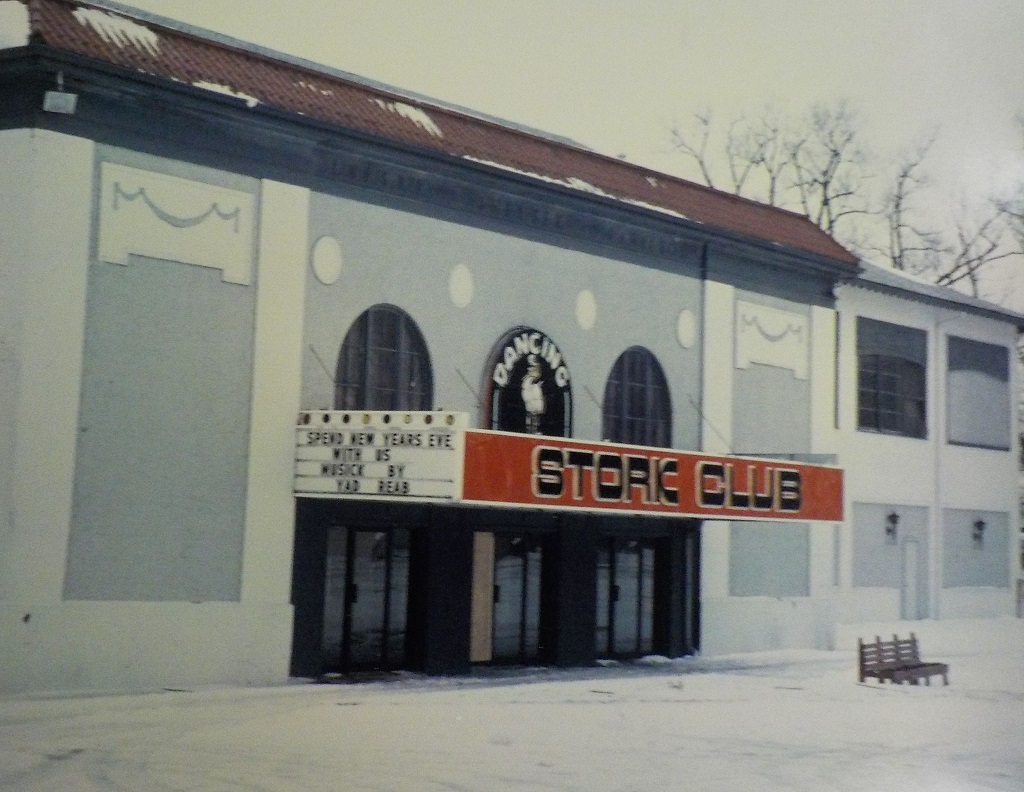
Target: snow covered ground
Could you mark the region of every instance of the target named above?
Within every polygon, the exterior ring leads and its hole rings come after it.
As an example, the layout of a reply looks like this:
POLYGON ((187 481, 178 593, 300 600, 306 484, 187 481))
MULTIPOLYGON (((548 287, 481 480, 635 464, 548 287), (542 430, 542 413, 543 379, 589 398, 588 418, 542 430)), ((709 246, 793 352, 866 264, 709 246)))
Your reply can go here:
MULTIPOLYGON (((951 684, 914 687, 856 683, 853 647, 833 652, 799 651, 641 663, 572 671, 482 672, 466 679, 430 679, 404 674, 386 682, 334 685, 293 684, 261 689, 223 688, 120 696, 0 699, 0 790, 26 790, 385 790, 389 791, 604 790, 729 790, 956 792, 1024 790, 1024 620, 915 623, 924 657, 951 663, 951 684)), ((881 635, 891 634, 893 625, 879 625, 881 635)))

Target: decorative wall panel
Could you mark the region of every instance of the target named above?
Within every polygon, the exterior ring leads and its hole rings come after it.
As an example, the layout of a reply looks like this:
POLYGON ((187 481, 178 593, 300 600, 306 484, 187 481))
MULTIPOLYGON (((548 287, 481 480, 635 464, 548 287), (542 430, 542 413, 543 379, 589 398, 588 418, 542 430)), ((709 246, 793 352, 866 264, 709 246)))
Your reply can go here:
POLYGON ((809 329, 807 316, 745 301, 736 301, 736 368, 747 369, 752 362, 791 370, 797 379, 807 380, 809 371, 809 329))
POLYGON ((101 164, 98 257, 101 261, 127 265, 131 254, 219 269, 225 282, 247 285, 252 283, 252 268, 254 197, 250 194, 190 180, 105 162, 101 164))

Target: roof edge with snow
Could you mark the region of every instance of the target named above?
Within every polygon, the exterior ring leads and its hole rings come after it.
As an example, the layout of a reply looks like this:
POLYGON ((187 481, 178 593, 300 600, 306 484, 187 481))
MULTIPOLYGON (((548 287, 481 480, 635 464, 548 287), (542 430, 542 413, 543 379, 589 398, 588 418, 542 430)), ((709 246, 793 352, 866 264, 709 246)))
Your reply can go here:
POLYGON ((1014 324, 1019 331, 1024 332, 1024 314, 1004 307, 980 298, 973 297, 949 287, 925 282, 894 270, 884 268, 870 263, 861 262, 861 275, 855 280, 850 282, 850 285, 928 304, 935 305, 1014 324))

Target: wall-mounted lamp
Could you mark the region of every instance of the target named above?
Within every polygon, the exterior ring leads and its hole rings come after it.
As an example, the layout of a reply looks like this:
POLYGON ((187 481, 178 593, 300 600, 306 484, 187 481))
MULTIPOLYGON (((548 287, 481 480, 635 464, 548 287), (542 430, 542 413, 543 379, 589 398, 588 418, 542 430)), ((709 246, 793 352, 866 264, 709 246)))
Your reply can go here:
POLYGON ((972 539, 977 544, 982 544, 984 533, 986 526, 985 520, 979 519, 974 522, 972 528, 972 539))
POLYGON ((890 512, 885 519, 885 534, 890 539, 896 539, 898 527, 900 517, 896 512, 890 512))
POLYGON ((58 72, 56 79, 57 81, 57 90, 46 91, 44 95, 43 110, 47 112, 70 115, 75 113, 78 96, 77 94, 64 91, 64 83, 63 72, 58 72))

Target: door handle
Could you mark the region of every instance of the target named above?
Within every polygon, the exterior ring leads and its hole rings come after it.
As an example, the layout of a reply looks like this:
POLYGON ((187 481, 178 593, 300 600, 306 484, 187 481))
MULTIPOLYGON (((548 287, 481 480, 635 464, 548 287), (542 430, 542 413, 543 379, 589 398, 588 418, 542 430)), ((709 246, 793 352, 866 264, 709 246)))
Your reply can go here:
POLYGON ((611 598, 612 602, 619 602, 619 586, 614 584, 611 587, 611 598))

